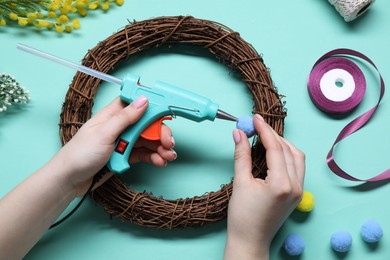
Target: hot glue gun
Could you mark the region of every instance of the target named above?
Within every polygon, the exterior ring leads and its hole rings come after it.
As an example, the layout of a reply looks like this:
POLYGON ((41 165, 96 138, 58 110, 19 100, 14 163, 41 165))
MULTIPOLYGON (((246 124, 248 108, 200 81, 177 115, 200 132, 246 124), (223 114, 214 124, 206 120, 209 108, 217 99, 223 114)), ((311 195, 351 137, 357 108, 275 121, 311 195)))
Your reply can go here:
POLYGON ((130 168, 128 160, 131 151, 135 143, 140 136, 150 140, 159 140, 162 121, 173 117, 180 116, 196 122, 207 120, 213 121, 217 118, 228 120, 236 122, 237 118, 219 109, 218 105, 207 98, 189 91, 160 81, 157 81, 153 87, 143 86, 140 82, 140 77, 132 74, 127 74, 123 80, 117 78, 107 74, 97 71, 82 65, 76 64, 22 44, 18 44, 17 48, 25 51, 61 64, 98 78, 121 86, 120 99, 127 103, 131 103, 139 97, 145 95, 148 99, 149 105, 144 115, 134 124, 128 127, 120 136, 116 141, 115 148, 109 160, 107 165, 110 170, 116 173, 122 173, 130 168))

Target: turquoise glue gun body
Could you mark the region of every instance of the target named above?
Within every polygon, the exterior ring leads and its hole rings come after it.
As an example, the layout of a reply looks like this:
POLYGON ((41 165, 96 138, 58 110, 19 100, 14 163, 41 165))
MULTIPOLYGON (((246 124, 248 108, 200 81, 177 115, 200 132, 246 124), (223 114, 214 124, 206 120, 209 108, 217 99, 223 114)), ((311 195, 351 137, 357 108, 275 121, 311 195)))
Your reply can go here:
POLYGON ((148 87, 140 85, 140 76, 129 74, 122 80, 120 99, 127 103, 131 103, 139 97, 145 95, 148 99, 149 105, 144 115, 135 124, 128 127, 121 135, 116 142, 114 151, 111 156, 107 165, 110 170, 116 173, 122 173, 128 170, 130 166, 128 161, 131 150, 143 131, 154 122, 165 116, 180 116, 198 122, 206 120, 214 121, 217 116, 223 112, 218 109, 218 105, 209 99, 186 90, 163 82, 157 81, 153 87, 148 87))

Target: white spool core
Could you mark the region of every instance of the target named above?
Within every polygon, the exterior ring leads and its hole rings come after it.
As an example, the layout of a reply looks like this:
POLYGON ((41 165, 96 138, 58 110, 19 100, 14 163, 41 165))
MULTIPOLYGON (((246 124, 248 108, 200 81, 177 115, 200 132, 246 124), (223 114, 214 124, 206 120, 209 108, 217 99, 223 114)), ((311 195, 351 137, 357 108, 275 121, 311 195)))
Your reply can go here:
POLYGON ((351 97, 355 90, 355 81, 350 73, 342 69, 332 69, 324 74, 320 81, 320 87, 321 91, 326 98, 332 101, 339 102, 343 101, 351 97))

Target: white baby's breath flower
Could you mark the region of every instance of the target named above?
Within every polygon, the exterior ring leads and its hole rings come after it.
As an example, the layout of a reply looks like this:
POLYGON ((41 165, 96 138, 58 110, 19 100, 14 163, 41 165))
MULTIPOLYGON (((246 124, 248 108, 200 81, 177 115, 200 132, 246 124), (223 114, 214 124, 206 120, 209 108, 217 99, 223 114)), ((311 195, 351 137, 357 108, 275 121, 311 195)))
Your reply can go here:
POLYGON ((11 106, 13 102, 14 103, 25 104, 30 100, 29 93, 25 88, 21 86, 19 82, 17 82, 13 76, 2 73, 1 75, 0 73, 0 112, 3 112, 7 110, 7 107, 11 106))

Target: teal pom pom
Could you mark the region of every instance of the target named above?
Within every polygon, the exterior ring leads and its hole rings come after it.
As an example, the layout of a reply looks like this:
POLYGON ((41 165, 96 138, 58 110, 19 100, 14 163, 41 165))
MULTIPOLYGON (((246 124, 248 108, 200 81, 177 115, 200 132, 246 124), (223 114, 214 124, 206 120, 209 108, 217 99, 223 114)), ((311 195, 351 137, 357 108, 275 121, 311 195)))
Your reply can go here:
POLYGON ((331 245, 333 249, 334 250, 342 253, 347 252, 350 248, 352 244, 352 237, 350 233, 346 231, 340 231, 333 233, 333 234, 331 238, 331 245))
POLYGON ((239 129, 243 131, 247 136, 249 138, 253 136, 256 132, 253 122, 253 117, 249 116, 241 116, 238 120, 236 124, 237 129, 239 129))
POLYGON ((369 220, 365 222, 364 222, 361 228, 361 235, 364 241, 365 241, 368 243, 375 243, 379 241, 382 237, 383 235, 383 231, 381 226, 380 225, 380 224, 373 220, 369 220))
POLYGON ((287 236, 284 242, 284 248, 288 255, 292 256, 296 256, 302 254, 305 248, 305 244, 303 239, 301 236, 292 233, 287 236))

